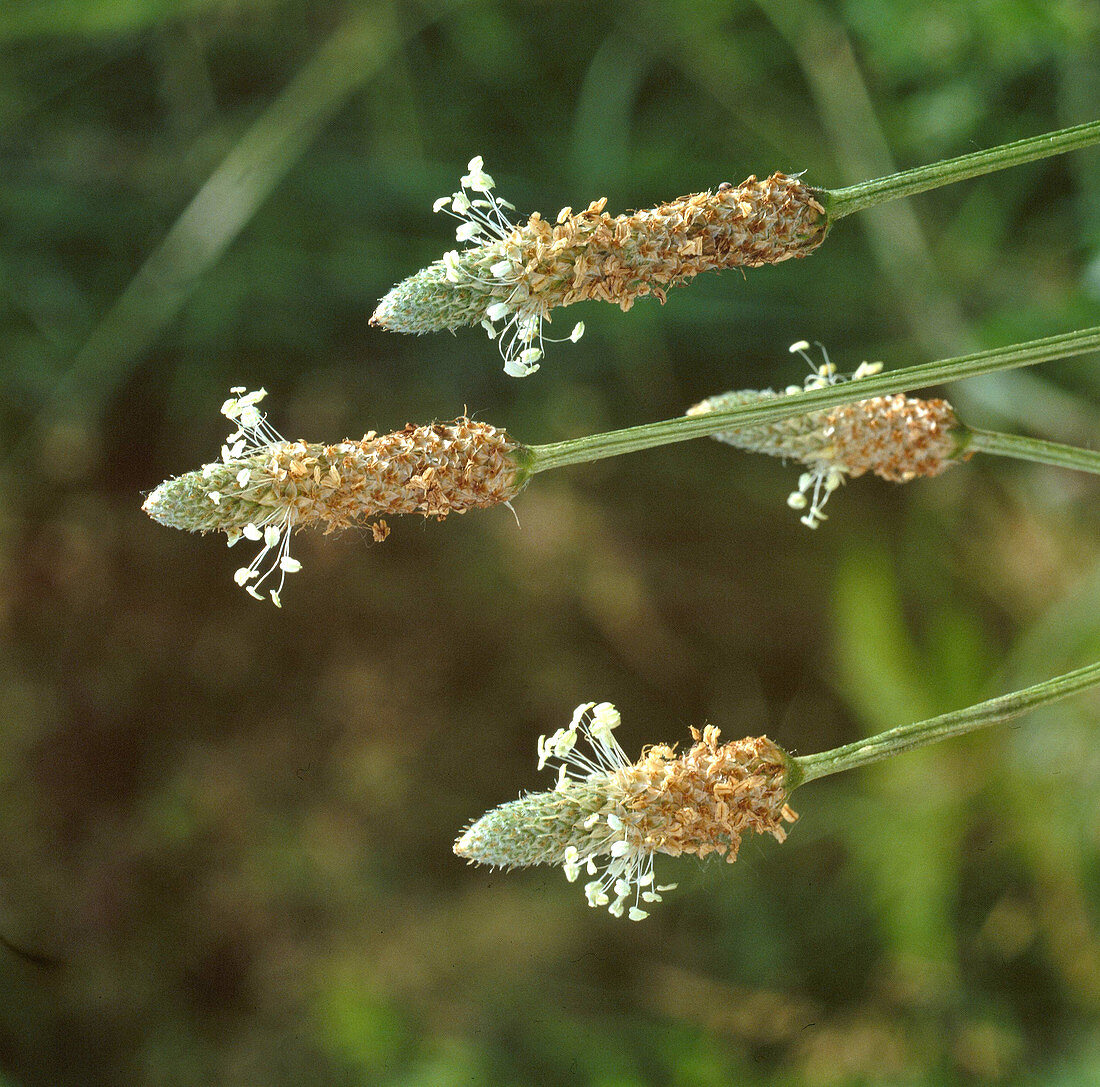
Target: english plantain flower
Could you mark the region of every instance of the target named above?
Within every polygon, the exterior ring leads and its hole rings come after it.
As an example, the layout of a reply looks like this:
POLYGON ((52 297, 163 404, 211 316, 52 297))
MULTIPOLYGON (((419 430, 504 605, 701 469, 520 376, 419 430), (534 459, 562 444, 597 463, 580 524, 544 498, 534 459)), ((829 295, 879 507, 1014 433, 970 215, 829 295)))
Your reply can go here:
MULTIPOLYGON (((856 477, 869 471, 891 482, 907 482, 919 476, 936 476, 958 461, 968 459, 972 452, 965 450, 965 435, 950 404, 944 399, 919 399, 898 395, 877 397, 762 425, 729 430, 712 436, 737 448, 801 462, 809 469, 799 477, 798 489, 787 498, 790 507, 806 511, 799 520, 812 530, 826 519, 823 509, 829 497, 849 476, 856 477)), ((801 386, 791 386, 779 393, 770 389, 734 391, 711 397, 689 408, 686 415, 699 415, 740 404, 782 397, 851 380, 855 381, 880 371, 882 363, 862 363, 849 378, 838 374, 823 348, 824 364, 814 365, 807 352, 810 345, 802 340, 789 348, 809 362, 812 371, 801 386)))
MULTIPOLYGON (((369 323, 396 332, 423 333, 481 324, 498 343, 506 373, 519 377, 536 372, 547 341, 543 328, 554 309, 591 299, 613 303, 626 312, 638 298, 652 295, 664 303, 666 288, 687 282, 700 272, 731 267, 753 267, 805 256, 825 239, 829 219, 813 191, 796 178, 777 173, 759 182, 753 175, 737 187, 725 182, 715 191, 691 194, 647 210, 613 217, 605 212, 606 198, 593 202, 580 214, 564 207, 552 225, 536 212, 518 226, 507 217, 512 205, 492 195, 494 184, 479 156, 471 160, 459 192, 435 201, 434 211, 446 211, 461 220, 455 237, 467 247, 446 253, 443 258, 398 284, 382 299, 369 323)), ((567 338, 575 342, 585 330, 579 322, 567 338)))
POLYGON ((277 607, 286 576, 300 570, 302 564, 289 553, 291 533, 302 527, 323 524, 328 532, 377 517, 372 526, 375 541, 385 540, 390 528, 382 515, 413 513, 444 519, 448 514, 510 502, 528 481, 518 445, 502 430, 464 417, 445 423, 406 427, 400 432, 378 436, 373 430, 362 438, 329 445, 285 440, 255 407, 267 392, 236 388, 220 410, 237 428, 222 447, 220 460, 161 484, 149 494, 142 508, 158 523, 192 532, 223 531, 231 548, 242 538, 263 545, 248 565, 237 569, 233 579, 256 599, 264 599, 261 586, 278 574, 278 584, 267 592, 277 607))
POLYGON ((676 884, 655 884, 654 855, 723 855, 732 864, 745 832, 768 833, 781 842, 787 837, 784 825, 798 818, 786 803, 789 757, 765 736, 721 743, 718 728, 691 729, 695 744, 681 756, 666 744, 647 747, 637 761, 630 761, 612 733, 620 722, 619 712, 609 703, 579 705, 569 726, 538 740, 539 769, 557 763, 557 779, 553 790, 526 794, 491 811, 468 827, 455 843, 454 852, 471 862, 506 868, 543 864, 560 865, 570 883, 586 872, 585 895, 590 907, 606 906, 612 915, 638 921, 649 915, 642 906, 658 902, 676 884), (577 747, 582 740, 588 752, 577 747))

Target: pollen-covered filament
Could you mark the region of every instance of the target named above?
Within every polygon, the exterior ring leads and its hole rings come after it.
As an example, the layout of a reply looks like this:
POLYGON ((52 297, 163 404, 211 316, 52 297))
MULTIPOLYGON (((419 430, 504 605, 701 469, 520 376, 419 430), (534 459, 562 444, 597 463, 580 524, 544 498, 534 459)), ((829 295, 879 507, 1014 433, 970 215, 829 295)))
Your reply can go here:
MULTIPOLYGON (((591 878, 583 887, 590 907, 607 906, 612 915, 620 918, 633 896, 628 912, 630 920, 642 920, 649 914, 640 906, 661 901, 662 892, 676 888, 676 884, 655 885, 652 850, 647 850, 629 810, 609 792, 608 801, 582 819, 581 828, 585 833, 581 844, 565 845, 560 861, 568 881, 575 882, 583 870, 591 878)), ((630 766, 630 761, 612 733, 622 719, 611 703, 587 703, 577 707, 570 725, 547 737, 538 738, 539 770, 551 760, 558 761, 556 792, 591 783, 630 766), (576 746, 578 739, 583 740, 591 754, 576 746)))
POLYGON ((539 768, 556 763, 557 782, 550 792, 529 794, 491 811, 468 828, 455 844, 455 853, 476 862, 507 867, 548 863, 561 866, 571 883, 586 872, 585 894, 590 907, 606 906, 613 915, 640 920, 648 915, 643 906, 657 902, 676 884, 655 884, 654 854, 724 854, 734 860, 743 834, 750 830, 785 840, 784 824, 797 818, 786 804, 786 755, 765 736, 721 744, 718 729, 692 730, 695 743, 683 756, 664 744, 648 748, 637 762, 628 759, 612 733, 621 718, 611 703, 586 703, 577 708, 569 726, 538 740, 539 768))
MULTIPOLYGON (((521 235, 506 213, 515 206, 492 193, 496 181, 484 171, 482 156, 476 156, 468 163, 468 173, 462 177, 459 191, 435 200, 433 212, 443 211, 459 220, 455 239, 471 248, 446 252, 441 261, 446 282, 484 297, 477 317, 490 339, 496 339, 506 374, 517 378, 536 373, 547 342, 578 341, 584 333, 584 322, 576 323, 568 337, 552 338, 544 334, 544 320, 548 320, 547 307, 525 273, 526 260, 521 235)), ((385 327, 401 324, 392 304, 393 291, 380 305, 371 322, 385 327)))

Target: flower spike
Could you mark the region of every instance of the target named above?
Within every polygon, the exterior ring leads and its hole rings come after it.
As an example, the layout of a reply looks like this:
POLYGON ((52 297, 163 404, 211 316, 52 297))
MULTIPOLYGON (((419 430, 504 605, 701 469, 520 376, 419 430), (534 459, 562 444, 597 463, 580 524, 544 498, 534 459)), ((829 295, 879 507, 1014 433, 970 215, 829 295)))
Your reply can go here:
MULTIPOLYGON (((965 450, 966 435, 947 400, 910 398, 900 394, 872 398, 759 426, 728 430, 712 436, 737 448, 801 462, 809 469, 800 476, 797 490, 787 497, 790 508, 807 511, 799 519, 812 530, 827 518, 822 510, 832 492, 847 479, 869 471, 891 482, 907 482, 919 476, 936 476, 956 462, 968 459, 973 450, 965 450)), ((839 374, 822 346, 823 364, 815 364, 808 354, 809 342, 798 341, 789 350, 802 356, 812 368, 804 383, 776 392, 770 389, 733 391, 709 398, 688 409, 687 415, 698 415, 741 404, 799 394, 805 390, 823 388, 850 380, 856 381, 879 372, 883 364, 863 362, 849 378, 839 374)))
POLYGON ((654 854, 724 855, 733 863, 744 832, 769 833, 781 842, 787 837, 784 825, 798 818, 786 803, 789 756, 764 736, 721 744, 718 728, 692 729, 695 744, 682 756, 665 744, 648 747, 637 762, 629 760, 613 734, 621 716, 611 703, 579 705, 569 726, 538 740, 539 769, 556 762, 557 783, 551 791, 527 794, 491 811, 468 827, 455 843, 454 852, 472 862, 508 868, 541 864, 560 865, 571 883, 584 871, 590 878, 583 888, 590 907, 606 906, 613 916, 641 920, 649 915, 643 906, 658 902, 676 884, 655 884, 654 854))
MULTIPOLYGON (((760 182, 753 176, 737 187, 725 182, 716 191, 692 194, 641 212, 613 217, 605 212, 605 197, 578 214, 563 208, 552 225, 535 212, 521 225, 513 225, 504 209, 512 206, 492 195, 494 184, 479 156, 471 161, 460 192, 438 199, 432 207, 461 219, 455 237, 469 248, 447 252, 441 259, 397 285, 381 301, 369 323, 392 331, 421 333, 479 324, 497 341, 507 374, 520 377, 536 372, 549 339, 542 329, 556 308, 591 299, 611 302, 628 311, 637 299, 651 294, 663 303, 667 288, 687 282, 700 272, 731 267, 755 267, 806 255, 824 240, 829 222, 823 205, 799 179, 778 173, 760 182)), ((567 339, 575 342, 584 332, 583 322, 576 324, 567 339)))
POLYGON ((159 523, 193 532, 225 531, 230 548, 243 538, 263 546, 251 562, 235 571, 234 580, 256 599, 264 599, 261 587, 277 574, 279 583, 266 593, 278 607, 286 576, 301 570, 301 563, 290 555, 290 537, 300 527, 324 523, 327 533, 378 516, 372 527, 375 540, 384 540, 389 530, 383 515, 414 512, 442 520, 449 514, 508 502, 522 491, 528 476, 521 462, 522 448, 503 431, 464 416, 449 423, 406 427, 400 432, 326 445, 285 440, 255 407, 266 393, 235 389, 221 410, 238 428, 222 447, 220 460, 161 484, 150 493, 142 508, 159 523))

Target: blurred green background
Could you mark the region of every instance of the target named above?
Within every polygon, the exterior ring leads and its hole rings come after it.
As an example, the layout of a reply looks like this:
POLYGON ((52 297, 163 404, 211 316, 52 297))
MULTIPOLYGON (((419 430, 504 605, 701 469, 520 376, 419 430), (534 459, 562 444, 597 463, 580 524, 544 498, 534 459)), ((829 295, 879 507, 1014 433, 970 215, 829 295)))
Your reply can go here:
MULTIPOLYGON (((1096 480, 1053 469, 983 460, 902 488, 862 478, 832 497, 827 525, 810 534, 784 502, 798 471, 702 441, 540 476, 515 506, 439 523, 397 519, 384 546, 365 533, 301 534, 281 613, 242 594, 223 541, 167 531, 141 514, 142 492, 215 456, 227 429, 217 410, 231 385, 267 386, 270 421, 287 435, 322 441, 470 412, 534 443, 666 417, 717 391, 800 381, 792 340, 821 340, 844 371, 869 358, 900 366, 1100 323, 1100 151, 1037 163, 844 220, 812 260, 706 278, 626 313, 590 302, 565 314, 588 324, 584 340, 552 348, 537 377, 512 381, 480 329, 414 339, 368 329, 367 316, 390 285, 455 245, 450 221, 430 213, 477 152, 520 214, 606 197, 615 212, 778 169, 833 187, 1100 116, 1100 8, 1087 0, 663 2, 344 2, 331 0, 59 0, 0 8, 0 432, 0 938, 0 1082, 6 1085, 642 1085, 1077 1084, 1100 1080, 1100 699, 1094 697, 799 791, 790 841, 746 841, 738 865, 665 859, 658 875, 681 886, 637 926, 590 909, 557 869, 498 874, 462 866, 450 846, 467 819, 549 779, 535 771, 535 741, 588 699, 618 704, 625 747, 682 740, 703 721, 807 753, 1049 677, 1100 655, 1100 506, 1096 480)), ((1095 445, 1100 424, 1097 360, 1089 356, 951 389, 965 422, 1095 445)))

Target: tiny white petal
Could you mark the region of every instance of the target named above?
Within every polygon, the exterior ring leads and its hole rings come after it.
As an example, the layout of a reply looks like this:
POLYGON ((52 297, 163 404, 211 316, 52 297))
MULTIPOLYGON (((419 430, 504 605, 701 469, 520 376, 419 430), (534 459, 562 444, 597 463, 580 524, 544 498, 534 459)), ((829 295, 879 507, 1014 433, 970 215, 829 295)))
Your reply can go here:
POLYGON ((483 171, 483 161, 480 155, 470 161, 467 174, 462 177, 461 181, 462 187, 487 194, 495 185, 493 178, 483 171))
POLYGON ((266 548, 272 548, 278 544, 280 537, 280 528, 276 525, 268 525, 264 531, 264 540, 266 548))
POLYGON ((458 192, 453 194, 452 199, 452 206, 454 211, 459 214, 464 214, 470 210, 471 202, 464 192, 458 192))
POLYGON ((588 702, 577 706, 573 714, 571 721, 570 728, 574 729, 578 727, 585 714, 596 705, 592 702, 588 702))
POLYGON ((245 538, 254 542, 259 541, 262 537, 262 532, 255 524, 250 522, 244 526, 242 531, 245 538))
POLYGON ((251 474, 249 468, 243 468, 235 477, 238 484, 242 489, 249 484, 251 474))
POLYGON ((235 582, 240 586, 244 586, 251 577, 255 576, 255 572, 249 568, 244 567, 238 569, 233 576, 235 582))
POLYGON ((538 348, 531 347, 526 349, 520 353, 519 360, 524 365, 529 367, 540 360, 543 356, 543 352, 538 348))
POLYGON ((564 758, 575 746, 577 738, 577 731, 572 728, 567 730, 560 730, 553 747, 554 753, 557 758, 564 758))
POLYGON ((573 846, 569 846, 565 851, 563 857, 563 867, 566 877, 569 882, 573 882, 578 878, 580 863, 577 849, 573 846))
POLYGON ((220 492, 215 490, 210 492, 208 496, 212 503, 216 505, 220 504, 221 496, 220 492))
POLYGON ((882 362, 865 362, 860 364, 852 376, 854 381, 856 380, 879 373, 883 367, 882 362))
POLYGON ((462 277, 462 272, 458 264, 459 258, 459 254, 455 249, 444 254, 442 259, 446 272, 446 278, 451 282, 460 282, 462 277))
POLYGON ((490 266, 490 273, 497 278, 501 278, 512 275, 514 271, 514 265, 512 261, 507 259, 496 262, 490 266))
POLYGON ((633 921, 639 921, 644 919, 650 915, 647 912, 635 906, 630 908, 628 915, 629 919, 633 921))
POLYGON ((612 857, 621 857, 630 851, 630 846, 628 842, 621 840, 616 842, 611 846, 610 853, 612 857))
POLYGON ((301 562, 287 555, 280 560, 279 566, 281 570, 286 573, 294 573, 300 571, 302 567, 301 562))
POLYGON ((483 328, 486 332, 489 339, 494 340, 497 335, 497 331, 489 319, 485 318, 480 323, 483 328))
POLYGON ((504 370, 510 377, 524 378, 539 369, 537 365, 533 367, 529 367, 516 359, 506 359, 504 365, 504 370))
POLYGON ((479 224, 475 222, 464 222, 457 227, 456 232, 456 239, 461 242, 469 241, 477 237, 481 231, 479 224))
POLYGON ((491 321, 497 321, 501 320, 507 316, 509 312, 509 305, 505 302, 496 302, 487 307, 486 312, 486 317, 491 321))
POLYGON ((621 715, 612 703, 604 702, 595 706, 593 710, 593 724, 610 732, 621 725, 621 715))

